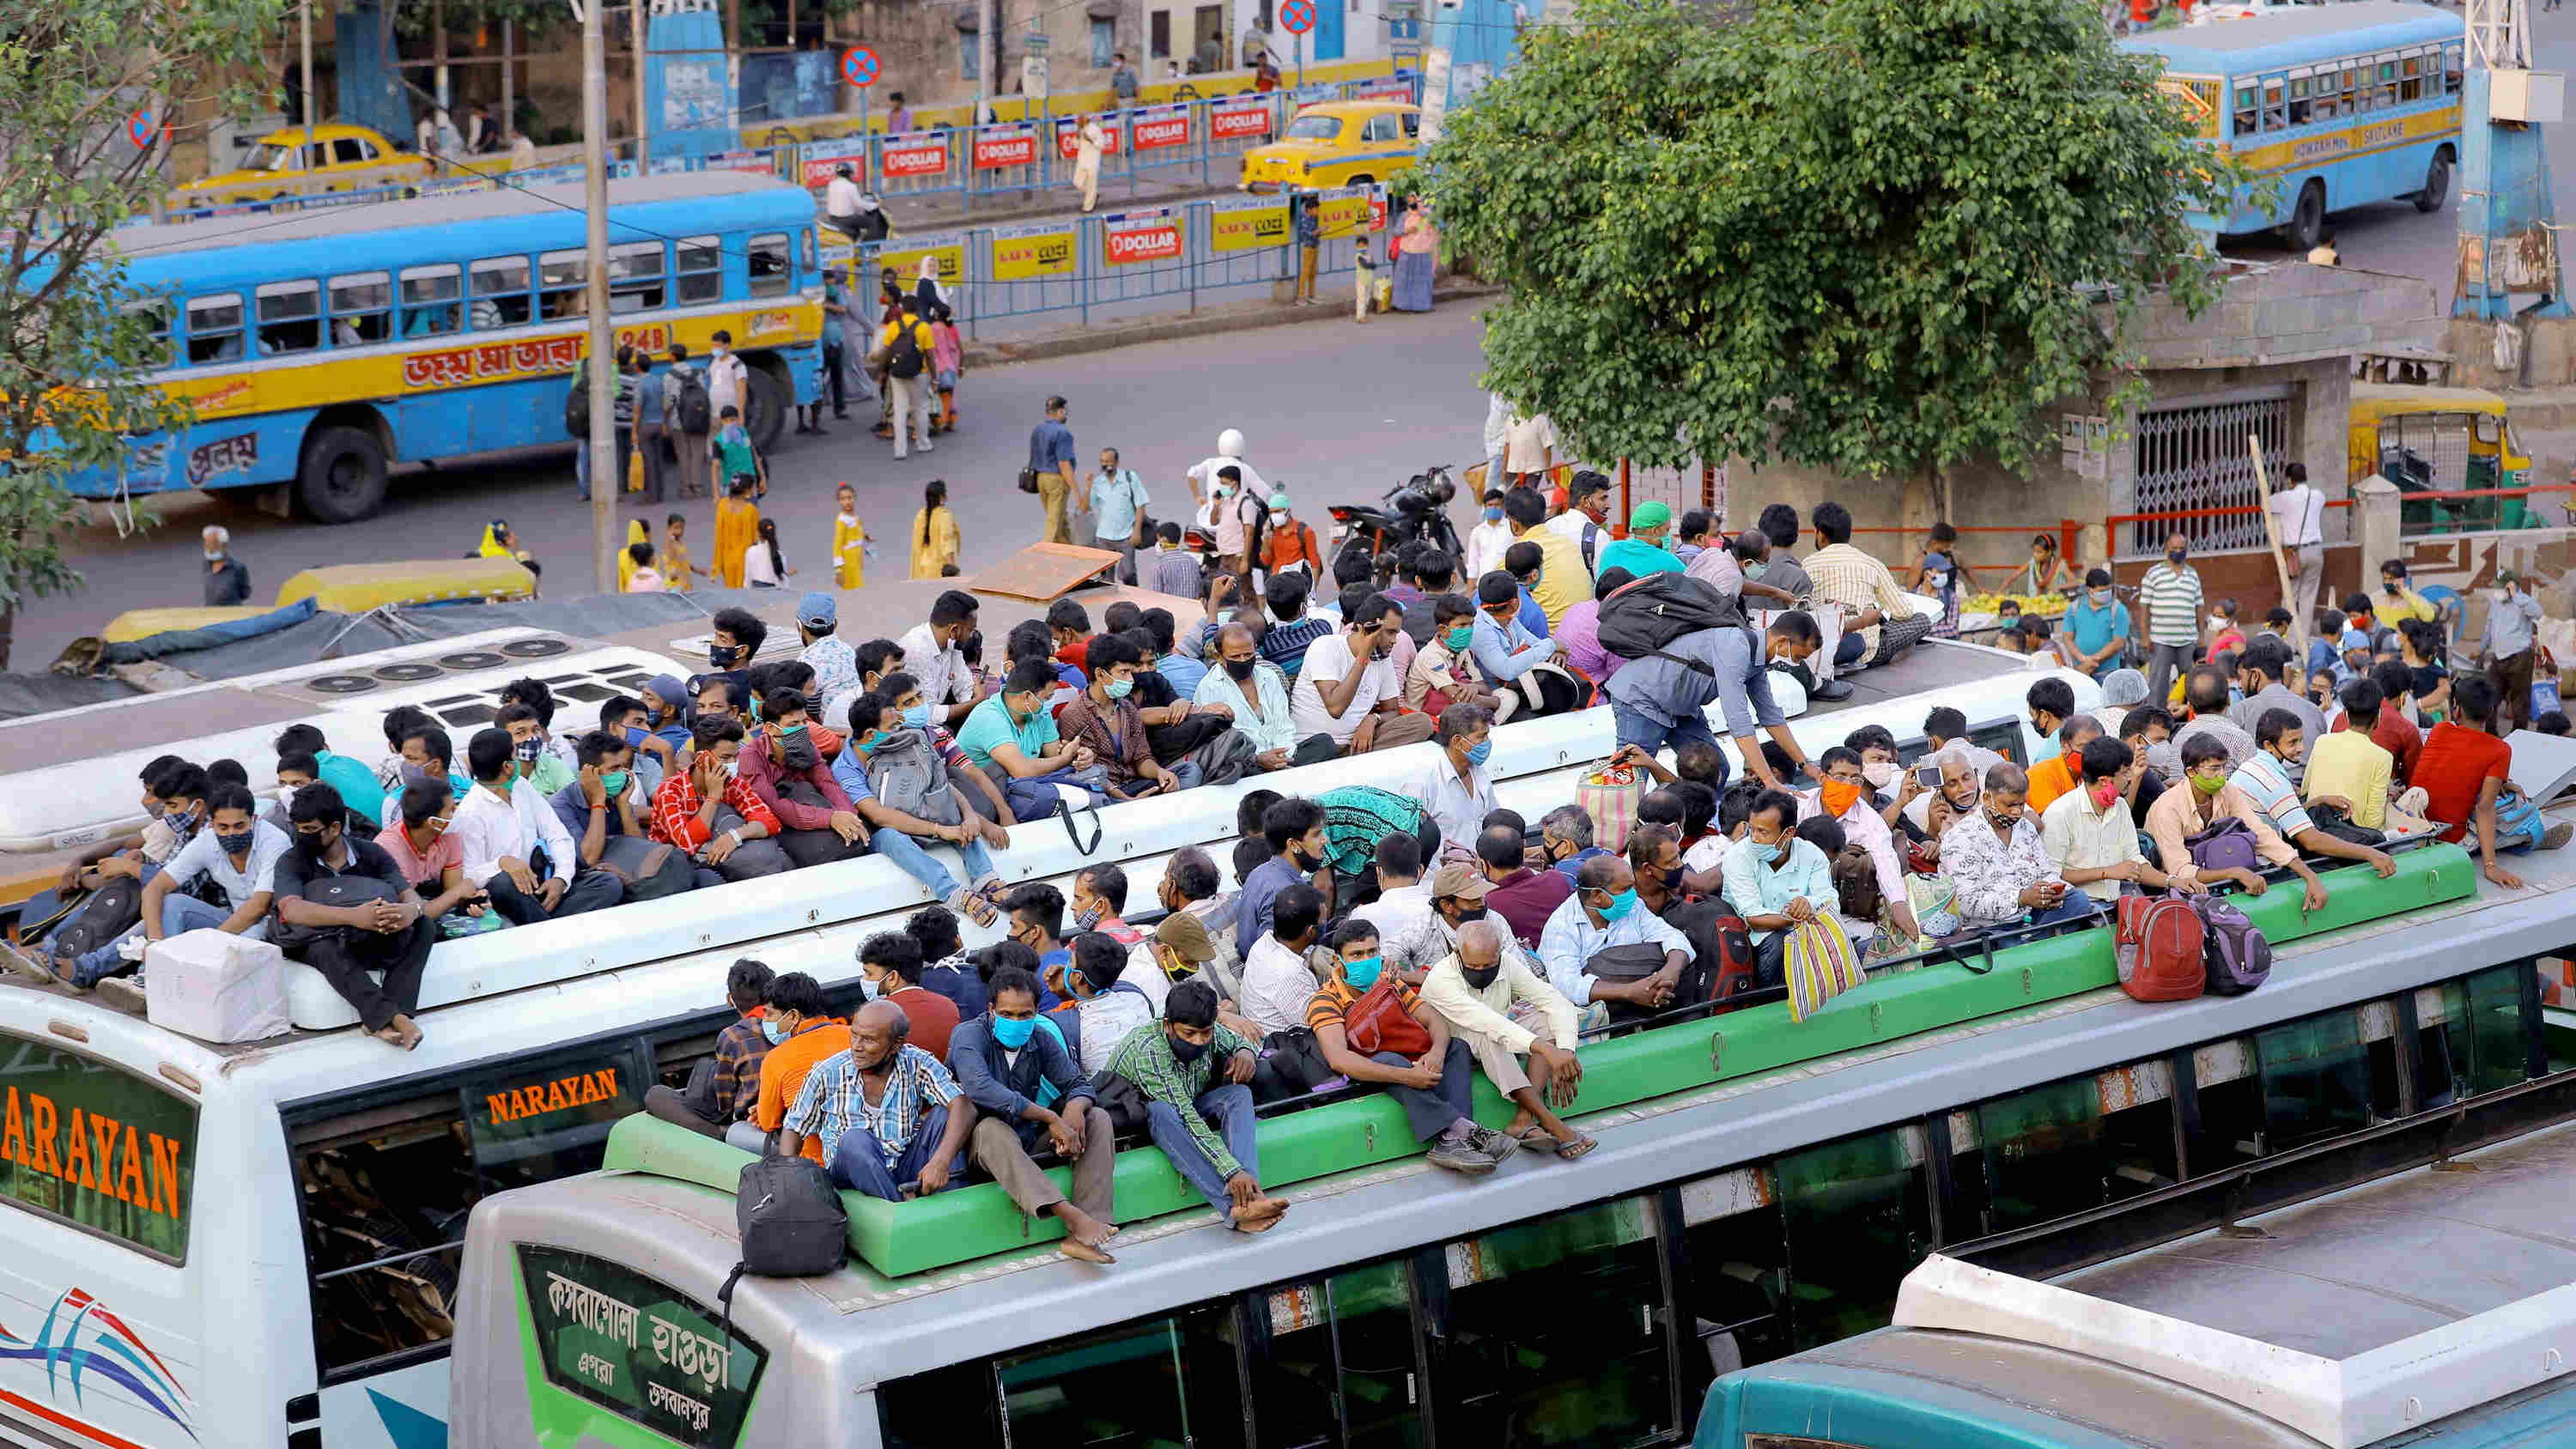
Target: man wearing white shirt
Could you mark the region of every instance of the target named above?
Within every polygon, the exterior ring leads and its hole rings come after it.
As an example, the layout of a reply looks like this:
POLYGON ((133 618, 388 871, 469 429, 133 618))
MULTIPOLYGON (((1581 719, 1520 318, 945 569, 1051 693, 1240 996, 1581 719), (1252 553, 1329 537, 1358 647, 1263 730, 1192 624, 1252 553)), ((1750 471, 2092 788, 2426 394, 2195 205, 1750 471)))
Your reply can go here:
POLYGON ((853 167, 846 162, 835 167, 833 179, 827 185, 825 203, 826 220, 856 243, 860 238, 861 227, 862 195, 853 178, 853 167))
POLYGON ((1373 860, 1380 891, 1376 900, 1352 909, 1350 916, 1368 921, 1378 929, 1385 965, 1397 971, 1407 985, 1419 987, 1423 973, 1452 950, 1450 943, 1433 912, 1432 887, 1423 877, 1423 860, 1418 837, 1407 834, 1391 834, 1378 842, 1373 860))
POLYGON ((747 399, 748 385, 747 366, 733 351, 730 331, 719 329, 712 334, 710 359, 706 367, 705 382, 708 390, 711 416, 720 418, 727 407, 738 408, 746 426, 751 422, 747 399))
POLYGON ((2283 470, 2283 486, 2270 497, 2269 504, 2284 568, 2291 580, 2288 604, 2292 614, 2293 641, 2303 645, 2312 629, 2322 578, 2324 547, 2322 528, 2325 494, 2307 483, 2307 471, 2303 463, 2291 462, 2283 470))
POLYGON ((1319 983, 1306 958, 1318 937, 1323 911, 1322 893, 1308 884, 1287 886, 1273 900, 1271 930, 1258 939, 1242 965, 1240 1010, 1263 1038, 1304 1024, 1307 1006, 1319 983))
POLYGON ((141 923, 118 938, 74 959, 69 974, 73 986, 98 988, 116 1006, 139 1013, 145 1006, 141 971, 123 955, 122 941, 138 934, 155 941, 201 929, 212 929, 254 940, 265 939, 275 871, 291 844, 285 832, 257 817, 257 802, 246 788, 226 783, 206 791, 207 822, 144 885, 141 896, 141 923), (215 884, 220 903, 201 899, 181 889, 203 876, 215 884))
POLYGON ((1371 594, 1341 630, 1317 639, 1306 650, 1290 699, 1291 716, 1301 740, 1326 735, 1338 754, 1348 755, 1421 742, 1433 734, 1433 721, 1426 715, 1401 710, 1401 685, 1389 661, 1395 635, 1401 632, 1402 609, 1380 594, 1371 594))
POLYGON ((1576 890, 1553 911, 1541 931, 1538 954, 1550 984, 1579 1009, 1594 1001, 1622 1004, 1647 1013, 1670 1005, 1680 973, 1693 957, 1687 940, 1638 902, 1631 867, 1623 855, 1603 854, 1586 861, 1577 874, 1576 890), (1593 957, 1614 946, 1649 944, 1662 948, 1666 962, 1657 972, 1629 981, 1604 980, 1586 969, 1593 957))
POLYGON ((1547 520, 1545 526, 1576 546, 1587 574, 1597 570, 1600 550, 1613 541, 1608 528, 1612 502, 1610 479, 1598 471, 1587 469, 1572 473, 1568 486, 1568 504, 1565 512, 1547 520))
POLYGON ((468 743, 468 767, 476 783, 456 809, 448 831, 460 843, 466 879, 481 882, 497 912, 519 925, 602 909, 616 904, 624 892, 620 878, 601 870, 580 868, 577 848, 544 794, 517 774, 511 737, 501 729, 479 730, 468 743))
POLYGON ((912 674, 933 714, 933 721, 954 729, 961 725, 980 696, 979 682, 958 645, 975 630, 979 603, 972 594, 953 589, 942 592, 933 603, 929 623, 913 627, 898 639, 905 672, 912 674))

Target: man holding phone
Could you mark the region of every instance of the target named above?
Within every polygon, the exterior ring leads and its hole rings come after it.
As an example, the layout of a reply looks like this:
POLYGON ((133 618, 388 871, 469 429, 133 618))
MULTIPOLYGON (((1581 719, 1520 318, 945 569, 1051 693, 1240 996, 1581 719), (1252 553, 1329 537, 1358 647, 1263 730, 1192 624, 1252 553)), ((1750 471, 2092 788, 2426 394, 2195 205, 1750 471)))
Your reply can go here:
POLYGON ((1940 867, 1956 888, 1955 912, 1966 930, 2021 925, 2081 924, 2098 910, 2091 898, 2062 879, 2046 851, 2039 831, 2026 809, 2028 782, 2025 770, 2007 760, 1987 769, 1978 808, 1957 820, 1941 838, 1940 867))

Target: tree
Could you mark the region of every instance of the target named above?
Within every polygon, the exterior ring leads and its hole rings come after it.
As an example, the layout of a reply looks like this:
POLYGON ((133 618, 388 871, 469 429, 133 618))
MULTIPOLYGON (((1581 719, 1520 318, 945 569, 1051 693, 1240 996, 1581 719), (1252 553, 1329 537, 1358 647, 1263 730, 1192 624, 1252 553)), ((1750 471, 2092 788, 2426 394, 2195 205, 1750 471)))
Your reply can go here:
POLYGON ((128 122, 138 110, 166 118, 193 104, 240 115, 265 108, 236 77, 260 72, 263 43, 275 35, 283 0, 82 0, 77 4, 28 6, 0 24, 0 667, 6 666, 15 612, 24 598, 66 591, 80 582, 63 555, 63 536, 81 517, 65 483, 86 470, 158 471, 169 459, 140 456, 130 440, 186 425, 187 405, 142 379, 160 354, 153 301, 137 292, 108 240, 119 223, 149 211, 162 185, 160 148, 135 145, 128 122))
POLYGON ((1524 39, 1521 61, 1453 115, 1429 158, 1433 201, 1449 240, 1508 293, 1485 317, 1489 386, 1530 413, 1545 412, 1585 455, 1670 466, 1701 457, 1773 458, 1865 476, 1916 476, 1982 454, 2015 466, 2032 454, 2036 409, 2086 387, 2095 368, 2116 364, 2116 330, 2151 292, 2198 311, 2216 292, 2201 266, 2186 214, 2216 202, 2235 175, 2192 144, 2177 106, 2156 92, 2150 65, 2113 48, 2088 0, 1823 0, 1753 5, 1721 23, 1683 0, 1583 0, 1575 24, 1524 39))

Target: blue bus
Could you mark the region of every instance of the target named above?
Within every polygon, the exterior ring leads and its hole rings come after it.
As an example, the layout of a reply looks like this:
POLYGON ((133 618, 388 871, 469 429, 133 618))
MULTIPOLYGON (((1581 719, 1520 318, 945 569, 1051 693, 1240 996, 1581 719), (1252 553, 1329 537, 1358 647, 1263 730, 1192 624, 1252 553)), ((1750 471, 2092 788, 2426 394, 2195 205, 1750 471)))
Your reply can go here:
MULTIPOLYGON (((121 231, 114 241, 166 347, 152 381, 192 403, 195 423, 178 434, 135 438, 122 469, 75 477, 72 491, 88 498, 192 489, 264 489, 322 523, 353 522, 383 505, 390 468, 564 441, 569 375, 588 347, 584 188, 561 185, 484 191, 291 214, 242 216, 121 231)), ((749 371, 746 424, 764 449, 778 436, 789 406, 812 401, 823 309, 814 202, 807 191, 774 179, 717 171, 612 181, 607 265, 617 341, 660 356, 675 341, 703 359, 717 330, 728 330, 749 371)))
POLYGON ((2430 213, 2445 203, 2458 157, 2463 111, 2464 22, 2458 14, 2397 0, 2363 0, 2205 24, 2125 38, 2122 48, 2161 60, 2160 88, 2183 104, 2203 145, 2235 157, 2255 174, 2226 218, 2211 218, 2217 232, 2242 233, 2278 226, 2301 251, 2322 241, 2328 211, 2399 197, 2430 213))

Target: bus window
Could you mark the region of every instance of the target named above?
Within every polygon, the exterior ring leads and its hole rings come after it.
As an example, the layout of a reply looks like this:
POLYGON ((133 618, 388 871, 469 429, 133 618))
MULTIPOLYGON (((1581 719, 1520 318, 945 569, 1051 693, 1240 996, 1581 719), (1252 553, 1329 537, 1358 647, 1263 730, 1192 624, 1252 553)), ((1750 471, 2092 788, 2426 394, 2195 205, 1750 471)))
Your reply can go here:
POLYGON ((786 294, 792 285, 790 240, 784 232, 752 235, 747 248, 750 294, 756 296, 773 296, 786 294))
POLYGON ((2346 88, 2348 109, 2355 112, 2367 112, 2376 109, 2375 100, 2376 93, 2372 83, 2370 66, 2363 65, 2345 70, 2344 83, 2346 88))
POLYGON ((2293 76, 2289 82, 2289 96, 2288 124, 2295 126, 2308 124, 2313 117, 2309 97, 2310 78, 2306 76, 2293 76))
POLYGON ((1439 1442, 1450 1443, 1629 1444, 1660 1441, 1680 1425, 1667 1341, 1672 1318, 1662 1274, 1659 1219, 1653 1200, 1639 1196, 1508 1228, 1446 1246, 1449 1290, 1434 1332, 1448 1345, 1431 1384, 1439 1442), (1532 1304, 1552 1306, 1534 1315, 1532 1304))
POLYGON ((333 277, 329 281, 333 347, 351 347, 384 341, 388 338, 392 280, 387 273, 377 272, 333 277))
POLYGON ((2423 98, 2423 79, 2424 56, 2420 53, 2413 53, 2402 57, 2399 96, 2402 101, 2415 101, 2423 98))
POLYGON ((2463 82, 2461 50, 2457 45, 2445 48, 2443 55, 2443 87, 2445 95, 2456 95, 2460 93, 2463 82))
POLYGON ((529 292, 530 278, 529 265, 523 257, 481 259, 470 263, 472 303, 469 316, 474 330, 489 330, 524 325, 531 320, 529 292))
POLYGON ((624 243, 611 248, 607 259, 612 314, 662 308, 665 299, 664 248, 661 242, 624 243))
MULTIPOLYGON (((1005 1421, 1002 1443, 1031 1445, 1096 1442, 1096 1425, 1118 1425, 1118 1443, 1179 1445, 1221 1442, 1229 1429, 1239 1437, 1241 1413, 1231 1301, 1050 1343, 994 1362, 1005 1421)), ((936 1434, 903 1440, 926 1445, 962 1442, 956 1435, 936 1434)), ((963 1415, 966 1406, 950 1405, 951 1412, 963 1415)))
POLYGON ((2383 109, 2393 106, 2398 102, 2398 63, 2393 59, 2382 59, 2377 64, 2376 104, 2383 109))
POLYGON ((680 1445, 734 1444, 754 1399, 768 1354, 723 1322, 717 1309, 633 1270, 591 1255, 522 1243, 515 1248, 521 1299, 547 1383, 680 1445))
POLYGON ((242 330, 243 322, 241 297, 236 292, 193 298, 187 304, 189 362, 201 364, 238 360, 243 355, 242 330))
POLYGON ((677 296, 682 305, 716 300, 722 292, 722 260, 721 239, 715 236, 684 237, 676 243, 677 296))
POLYGON ((586 254, 578 249, 544 253, 539 258, 539 276, 541 291, 540 317, 546 321, 587 315, 586 254))
POLYGON ((2329 73, 2327 79, 2335 89, 2334 105, 2337 116, 2349 116, 2354 113, 2356 105, 2354 93, 2355 73, 2348 68, 2329 73))
POLYGON ((402 334, 406 339, 450 333, 458 331, 462 269, 452 264, 406 268, 399 275, 403 303, 402 334))
POLYGON ((2263 86, 2262 129, 2268 132, 2284 129, 2288 123, 2284 81, 2276 78, 2267 80, 2263 86))
POLYGON ((802 234, 803 269, 808 276, 820 276, 819 247, 815 233, 810 230, 802 234))
POLYGON ((152 366, 168 366, 172 360, 171 337, 171 308, 166 301, 156 299, 127 304, 123 310, 142 319, 150 339, 146 356, 152 366))
MULTIPOLYGON (((2173 1153, 2168 1105, 2163 1099, 2129 1111, 2136 1116, 2117 1122, 2104 1109, 2104 1091, 2097 1078, 2089 1075, 1979 1104, 1975 1111, 1988 1202, 1982 1232, 2001 1232, 2082 1212, 2145 1190, 2149 1182, 2171 1181, 2173 1153)), ((1956 1237, 1974 1236, 1978 1230, 1963 1222, 1950 1233, 1956 1237)), ((1953 1180, 1965 1180, 1975 1169, 1962 1163, 1953 1180)), ((2157 1063, 2129 1069, 2147 1071, 2157 1063)))
POLYGON ((2271 1151, 2286 1151, 2323 1138, 2361 1131, 2371 1125, 2369 1056, 2361 1042, 2359 1012, 2345 1009, 2257 1033, 2254 1040, 2265 1115, 2265 1143, 2271 1151))
POLYGON ((1713 1374, 1783 1356, 1790 1351, 1785 1234, 1771 1172, 1756 1165, 1729 1170, 1679 1186, 1689 1273, 1677 1284, 1682 1300, 1678 1322, 1693 1324, 1704 1350, 1684 1349, 1685 1362, 1705 1361, 1713 1374))
POLYGON ((279 355, 316 350, 321 344, 320 287, 312 281, 263 284, 256 289, 259 352, 263 355, 279 355))
POLYGON ((1419 1442, 1419 1360, 1407 1263, 1398 1261, 1344 1271, 1332 1277, 1278 1288, 1258 1296, 1251 1352, 1253 1411, 1261 1449, 1320 1444, 1398 1444, 1419 1442))
POLYGON ((1930 1188, 1914 1128, 1896 1128, 1778 1158, 1775 1170, 1787 1241, 1795 1348, 1801 1351, 1887 1324, 1892 1310, 1897 1283, 1920 1262, 1932 1243, 1930 1188))
POLYGON ((2238 136, 2253 135, 2258 129, 2257 90, 2250 86, 2240 86, 2235 91, 2236 98, 2233 123, 2233 134, 2238 136))
POLYGON ((0 1034, 0 1140, 0 1202, 115 1240, 175 1264, 187 1255, 198 1110, 194 1103, 142 1078, 42 1041, 0 1034))

